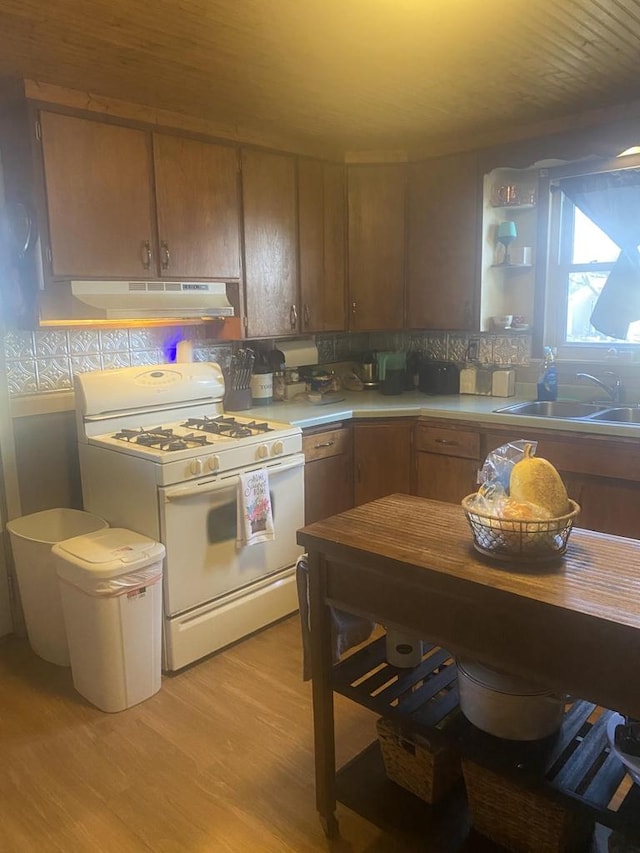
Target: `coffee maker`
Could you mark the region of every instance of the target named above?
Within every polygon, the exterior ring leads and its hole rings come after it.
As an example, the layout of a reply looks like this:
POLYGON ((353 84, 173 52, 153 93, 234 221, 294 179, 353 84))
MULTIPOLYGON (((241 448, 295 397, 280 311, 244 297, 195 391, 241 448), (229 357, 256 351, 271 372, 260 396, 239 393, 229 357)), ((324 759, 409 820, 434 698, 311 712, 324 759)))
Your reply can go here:
POLYGON ((378 366, 375 353, 368 352, 363 355, 362 361, 358 368, 358 374, 365 389, 376 389, 379 387, 378 372, 378 366))

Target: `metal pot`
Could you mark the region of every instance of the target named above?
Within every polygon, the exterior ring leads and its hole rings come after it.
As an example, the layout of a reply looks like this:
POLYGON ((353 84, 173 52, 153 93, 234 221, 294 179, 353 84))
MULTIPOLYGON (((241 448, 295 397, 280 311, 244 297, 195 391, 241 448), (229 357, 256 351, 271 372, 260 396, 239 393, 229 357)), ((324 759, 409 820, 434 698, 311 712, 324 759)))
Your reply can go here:
POLYGON ((458 683, 461 709, 468 720, 483 731, 500 738, 525 741, 541 739, 555 733, 561 725, 564 712, 565 697, 561 697, 515 676, 505 674, 474 661, 458 659, 456 661, 458 672, 458 683))

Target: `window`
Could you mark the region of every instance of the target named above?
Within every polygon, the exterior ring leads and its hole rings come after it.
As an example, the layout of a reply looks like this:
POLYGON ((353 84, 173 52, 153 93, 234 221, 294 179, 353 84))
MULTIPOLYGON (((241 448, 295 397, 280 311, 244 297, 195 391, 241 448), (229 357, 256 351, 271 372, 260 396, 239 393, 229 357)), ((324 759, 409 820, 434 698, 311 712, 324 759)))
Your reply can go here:
POLYGON ((602 358, 611 347, 631 348, 640 345, 640 321, 631 323, 625 340, 606 336, 591 325, 590 318, 597 300, 620 253, 620 248, 557 187, 552 185, 551 196, 545 334, 545 342, 557 347, 561 355, 567 358, 602 358))

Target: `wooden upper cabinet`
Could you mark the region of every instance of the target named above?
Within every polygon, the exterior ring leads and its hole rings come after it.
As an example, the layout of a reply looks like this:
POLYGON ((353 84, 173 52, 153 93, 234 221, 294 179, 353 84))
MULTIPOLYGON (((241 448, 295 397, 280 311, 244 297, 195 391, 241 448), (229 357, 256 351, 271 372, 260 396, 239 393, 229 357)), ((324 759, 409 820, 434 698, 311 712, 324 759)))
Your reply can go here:
POLYGON ((345 312, 345 237, 346 233, 345 210, 345 171, 343 166, 310 160, 300 160, 298 164, 298 208, 301 326, 303 332, 314 332, 344 330, 346 325, 345 312))
POLYGON ((169 134, 153 134, 153 145, 159 244, 160 273, 163 277, 240 279, 239 211, 239 167, 237 150, 233 147, 212 144, 169 134))
POLYGON ((348 262, 350 315, 350 328, 355 331, 402 329, 404 316, 404 285, 406 165, 349 166, 348 173, 348 262))
POLYGON ((242 179, 244 220, 247 335, 251 337, 264 337, 298 333, 300 327, 298 294, 295 160, 291 157, 248 149, 242 150, 242 179))
POLYGON ((407 328, 469 330, 479 327, 479 261, 481 221, 481 180, 476 153, 469 153, 426 161, 409 166, 409 195, 407 274, 407 328))
POLYGON ((239 200, 238 160, 237 149, 172 135, 147 132, 122 126, 42 111, 40 117, 51 248, 52 273, 55 277, 172 278, 213 278, 240 279, 239 200))
POLYGON ((147 278, 154 276, 154 228, 150 137, 144 131, 43 111, 40 115, 50 237, 52 274, 59 277, 124 277, 147 278))

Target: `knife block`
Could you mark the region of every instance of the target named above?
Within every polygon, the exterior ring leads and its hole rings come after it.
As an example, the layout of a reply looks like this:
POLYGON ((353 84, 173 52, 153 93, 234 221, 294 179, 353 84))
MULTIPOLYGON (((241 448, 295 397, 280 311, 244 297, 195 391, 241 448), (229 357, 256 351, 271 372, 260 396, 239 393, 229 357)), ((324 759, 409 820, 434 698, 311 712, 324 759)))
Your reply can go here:
POLYGON ((243 389, 229 389, 226 394, 224 400, 224 405, 225 411, 241 411, 251 408, 252 404, 252 395, 250 387, 243 389))

